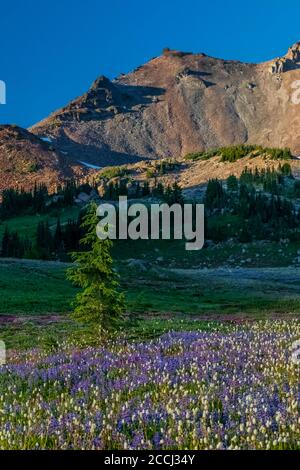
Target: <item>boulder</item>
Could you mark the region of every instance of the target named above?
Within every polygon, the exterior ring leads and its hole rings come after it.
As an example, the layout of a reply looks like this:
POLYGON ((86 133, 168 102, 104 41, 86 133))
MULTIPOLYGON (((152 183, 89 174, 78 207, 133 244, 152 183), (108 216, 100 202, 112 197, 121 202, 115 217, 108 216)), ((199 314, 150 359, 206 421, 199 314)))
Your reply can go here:
POLYGON ((127 262, 127 266, 133 268, 137 269, 141 271, 145 272, 148 270, 147 263, 141 260, 137 259, 128 259, 127 262))
POLYGON ((89 202, 91 198, 91 195, 86 194, 88 193, 82 192, 80 193, 79 193, 76 199, 81 202, 84 203, 89 202))

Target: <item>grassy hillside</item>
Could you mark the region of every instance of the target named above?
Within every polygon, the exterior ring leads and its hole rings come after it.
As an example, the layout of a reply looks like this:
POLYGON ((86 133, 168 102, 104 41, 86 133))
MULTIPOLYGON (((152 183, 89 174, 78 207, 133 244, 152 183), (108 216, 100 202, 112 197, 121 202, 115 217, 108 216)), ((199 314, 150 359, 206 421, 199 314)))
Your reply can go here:
MULTIPOLYGON (((277 312, 294 311, 300 306, 297 283, 300 279, 300 268, 217 268, 204 270, 195 268, 169 268, 157 266, 142 273, 139 268, 127 267, 127 263, 119 263, 122 288, 126 291, 128 311, 146 314, 157 313, 175 313, 203 315, 209 313, 226 315, 232 313, 261 314, 273 311, 277 312)), ((65 263, 23 260, 1 259, 0 264, 0 315, 30 315, 63 314, 71 310, 71 302, 77 291, 65 277, 65 271, 69 265, 65 263)))
POLYGON ((65 279, 65 275, 66 265, 62 263, 22 260, 2 259, 0 262, 0 294, 1 298, 0 309, 0 314, 30 314, 63 313, 70 310, 70 302, 76 293, 76 289, 65 279))
POLYGON ((79 208, 75 206, 71 207, 61 208, 59 211, 55 210, 48 214, 36 215, 27 215, 14 217, 4 221, 0 222, 0 237, 2 238, 5 228, 8 227, 10 231, 15 232, 15 231, 31 239, 34 239, 36 233, 37 227, 39 222, 48 220, 51 229, 54 230, 57 222, 57 218, 59 217, 62 224, 66 223, 69 219, 77 219, 79 212, 79 208))

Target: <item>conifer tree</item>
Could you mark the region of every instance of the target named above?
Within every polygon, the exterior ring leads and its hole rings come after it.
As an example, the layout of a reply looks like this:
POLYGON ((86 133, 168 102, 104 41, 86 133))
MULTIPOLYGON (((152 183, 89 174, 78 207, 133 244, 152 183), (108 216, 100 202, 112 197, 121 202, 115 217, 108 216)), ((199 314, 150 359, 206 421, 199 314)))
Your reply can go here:
POLYGON ((73 253, 72 257, 75 263, 73 267, 69 269, 66 277, 83 290, 77 294, 74 304, 74 308, 73 317, 80 322, 98 325, 103 333, 116 329, 120 324, 125 307, 123 294, 119 290, 119 286, 118 277, 113 268, 113 261, 110 253, 112 245, 111 239, 100 240, 96 233, 96 226, 98 222, 98 218, 96 214, 96 204, 92 203, 89 208, 87 213, 83 220, 82 227, 86 233, 82 239, 81 244, 85 251, 73 253))
POLYGON ((40 221, 37 228, 36 237, 36 247, 38 255, 41 259, 50 259, 51 257, 51 252, 53 248, 53 240, 51 232, 49 226, 48 221, 44 222, 45 221, 40 221))
POLYGON ((61 261, 65 261, 66 259, 66 255, 65 246, 63 238, 63 234, 61 226, 60 219, 58 218, 55 232, 53 242, 54 249, 56 253, 59 260, 61 261))
POLYGON ((235 175, 230 175, 227 179, 226 184, 227 182, 227 189, 230 191, 237 191, 238 189, 238 181, 235 175))
POLYGON ((8 257, 9 255, 9 245, 10 235, 7 225, 6 227, 3 235, 2 242, 1 256, 4 257, 8 257))
POLYGON ((58 250, 61 245, 62 241, 63 243, 63 238, 61 226, 60 219, 58 218, 55 232, 54 237, 54 246, 55 250, 58 250))
POLYGON ((150 194, 150 190, 149 183, 148 181, 145 181, 142 188, 142 196, 148 196, 150 194))

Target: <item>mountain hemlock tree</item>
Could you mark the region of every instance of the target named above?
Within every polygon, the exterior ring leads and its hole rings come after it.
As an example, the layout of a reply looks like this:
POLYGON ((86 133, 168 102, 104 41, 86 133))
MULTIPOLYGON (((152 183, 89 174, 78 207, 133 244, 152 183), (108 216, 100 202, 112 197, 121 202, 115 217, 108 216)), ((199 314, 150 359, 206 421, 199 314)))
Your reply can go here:
POLYGON ((112 241, 108 239, 104 240, 100 240, 96 233, 96 227, 99 220, 96 214, 97 205, 92 203, 83 219, 82 226, 85 232, 84 236, 81 240, 81 244, 85 251, 72 253, 72 257, 75 263, 73 267, 68 270, 67 275, 68 279, 74 284, 82 288, 81 292, 77 294, 74 304, 73 318, 81 322, 98 325, 103 333, 117 329, 121 322, 125 307, 124 295, 119 290, 118 276, 113 268, 113 261, 110 252, 112 245, 112 241))

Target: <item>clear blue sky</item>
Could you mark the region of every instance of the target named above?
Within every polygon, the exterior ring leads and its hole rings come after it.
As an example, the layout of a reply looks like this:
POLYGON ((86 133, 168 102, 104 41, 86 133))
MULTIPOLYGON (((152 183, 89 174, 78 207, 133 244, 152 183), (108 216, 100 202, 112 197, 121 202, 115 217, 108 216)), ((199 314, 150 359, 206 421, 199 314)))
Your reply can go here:
POLYGON ((102 74, 111 78, 129 71, 153 57, 159 55, 163 47, 167 47, 196 52, 202 52, 219 57, 254 62, 267 60, 285 53, 289 46, 300 39, 299 23, 300 17, 300 0, 253 0, 247 1, 191 0, 15 0, 0 4, 0 46, 1 50, 0 77, 7 85, 7 105, 0 105, 0 123, 15 123, 26 127, 45 117, 51 112, 87 90, 93 80, 102 74))

